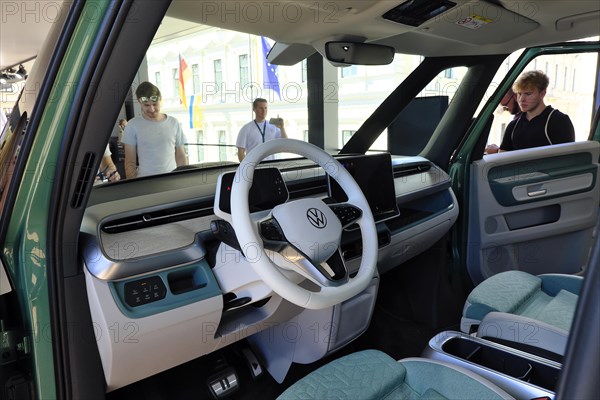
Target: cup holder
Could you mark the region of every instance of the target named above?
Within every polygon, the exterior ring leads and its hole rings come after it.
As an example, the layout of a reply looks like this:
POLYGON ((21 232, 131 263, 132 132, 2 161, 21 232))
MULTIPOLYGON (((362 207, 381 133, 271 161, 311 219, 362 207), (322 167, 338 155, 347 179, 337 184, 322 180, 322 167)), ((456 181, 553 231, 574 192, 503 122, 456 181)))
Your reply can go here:
POLYGON ((549 390, 554 391, 559 377, 560 369, 524 356, 516 352, 510 352, 503 349, 469 337, 460 336, 456 336, 447 340, 442 344, 441 349, 443 352, 464 360, 510 376, 517 379, 549 390))

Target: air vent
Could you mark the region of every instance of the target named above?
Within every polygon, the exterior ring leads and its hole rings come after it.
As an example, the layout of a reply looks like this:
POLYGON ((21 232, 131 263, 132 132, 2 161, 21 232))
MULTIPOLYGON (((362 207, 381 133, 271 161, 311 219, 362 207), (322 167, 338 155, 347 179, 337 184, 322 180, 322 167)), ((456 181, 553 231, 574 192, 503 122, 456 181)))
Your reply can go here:
POLYGON ((95 175, 95 171, 93 167, 95 163, 95 157, 94 153, 88 152, 84 156, 81 169, 80 170, 75 187, 75 191, 73 195, 71 204, 72 208, 77 208, 81 207, 86 191, 86 187, 88 183, 93 181, 92 176, 95 175))
POLYGON ((212 202, 208 202, 200 204, 193 204, 165 209, 145 212, 131 216, 109 221, 101 226, 102 231, 111 234, 130 231, 174 222, 212 215, 213 211, 212 202))
POLYGON ((454 2, 446 0, 409 0, 386 12, 383 16, 383 18, 394 22, 417 27, 423 23, 448 10, 457 5, 454 2))
POLYGON ((427 171, 431 169, 431 163, 420 163, 418 164, 402 165, 398 165, 394 166, 393 171, 394 178, 402 177, 404 176, 413 175, 427 171))

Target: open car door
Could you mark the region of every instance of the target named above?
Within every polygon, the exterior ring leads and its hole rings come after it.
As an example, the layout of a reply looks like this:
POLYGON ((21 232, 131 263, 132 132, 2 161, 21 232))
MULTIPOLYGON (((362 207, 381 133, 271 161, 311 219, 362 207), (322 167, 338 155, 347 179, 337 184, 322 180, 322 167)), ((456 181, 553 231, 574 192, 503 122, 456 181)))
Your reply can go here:
POLYGON ((471 192, 469 202, 470 227, 469 232, 468 272, 474 282, 479 282, 493 274, 512 269, 522 270, 534 274, 551 273, 580 274, 587 263, 594 228, 597 220, 600 191, 598 180, 600 143, 585 141, 488 155, 472 164, 471 173, 471 192))
POLYGON ((500 100, 523 71, 551 66, 554 58, 567 54, 577 57, 586 57, 597 62, 600 42, 571 42, 567 44, 526 49, 501 83, 495 93, 485 105, 464 142, 455 155, 451 169, 454 188, 466 206, 455 237, 455 245, 460 247, 461 265, 465 266, 471 281, 476 284, 493 275, 508 270, 520 270, 535 274, 550 273, 583 274, 588 262, 597 224, 600 200, 599 167, 600 144, 587 136, 596 123, 589 114, 595 111, 592 89, 588 101, 570 102, 569 87, 581 84, 587 85, 596 78, 597 71, 581 73, 555 80, 547 90, 553 96, 545 102, 551 105, 556 103, 580 123, 576 129, 576 142, 491 154, 481 156, 485 142, 490 134, 489 127, 500 100))

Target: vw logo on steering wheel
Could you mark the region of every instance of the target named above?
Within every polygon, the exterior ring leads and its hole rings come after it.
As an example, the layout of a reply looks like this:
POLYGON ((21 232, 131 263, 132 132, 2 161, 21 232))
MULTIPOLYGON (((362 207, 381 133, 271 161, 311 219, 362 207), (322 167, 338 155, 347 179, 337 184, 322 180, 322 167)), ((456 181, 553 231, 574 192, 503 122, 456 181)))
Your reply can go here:
POLYGON ((327 220, 323 212, 320 210, 316 208, 311 208, 307 210, 307 218, 311 224, 315 227, 319 229, 325 228, 327 224, 327 220))

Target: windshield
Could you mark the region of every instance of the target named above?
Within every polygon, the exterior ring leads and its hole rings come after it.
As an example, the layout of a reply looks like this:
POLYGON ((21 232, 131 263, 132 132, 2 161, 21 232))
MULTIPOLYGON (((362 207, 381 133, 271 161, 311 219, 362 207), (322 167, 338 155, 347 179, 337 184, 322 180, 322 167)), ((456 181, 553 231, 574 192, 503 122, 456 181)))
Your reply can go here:
MULTIPOLYGON (((331 65, 316 53, 293 65, 275 65, 268 62, 267 57, 275 42, 270 38, 212 27, 172 18, 165 17, 150 46, 117 119, 98 174, 96 184, 172 172, 176 170, 239 163, 250 150, 264 141, 284 137, 310 142, 333 154, 338 154, 381 103, 423 62, 424 56, 396 54, 392 64, 381 66, 354 65, 341 68, 331 65), (319 125, 311 124, 309 113, 314 96, 319 97, 323 111, 319 125), (309 73, 311 62, 319 68, 317 79, 309 73)), ((426 146, 468 71, 468 67, 456 66, 442 71, 429 82, 391 124, 379 132, 372 132, 374 137, 366 150, 385 151, 400 155, 418 155, 426 146)), ((561 90, 579 89, 573 69, 588 63, 580 57, 575 65, 570 61, 543 61, 546 70, 550 64, 560 69, 561 90), (566 72, 571 77, 569 83, 563 76, 566 72)), ((500 108, 490 135, 492 143, 499 140, 509 117, 500 108)), ((489 98, 520 52, 508 56, 505 68, 500 69, 481 104, 489 98)), ((298 156, 282 153, 269 158, 274 160, 298 156)), ((576 103, 590 102, 587 94, 576 103)), ((580 128, 578 139, 584 138, 584 128, 580 128)), ((580 119, 586 120, 588 111, 580 119)))
MULTIPOLYGON (((146 53, 145 62, 140 66, 138 77, 132 84, 129 101, 124 104, 117 120, 105 155, 111 155, 101 166, 98 183, 108 182, 117 169, 122 180, 199 166, 239 162, 245 151, 269 138, 284 137, 312 142, 308 115, 309 91, 308 58, 294 65, 271 65, 266 58, 274 42, 269 38, 190 23, 166 17, 146 53), (170 132, 168 142, 154 141, 149 135, 159 135, 163 128, 170 132), (150 92, 136 93, 141 84, 152 84, 150 92), (253 103, 256 99, 264 100, 259 111, 253 103), (111 159, 115 167, 109 166, 111 159)), ((333 154, 338 153, 368 117, 382 102, 423 60, 422 56, 397 54, 393 62, 384 66, 351 66, 339 68, 322 61, 323 76, 318 88, 325 108, 324 141, 316 144, 333 154)), ((467 68, 452 68, 440 74, 418 97, 435 97, 435 102, 441 102, 443 113, 467 68)), ((388 132, 386 129, 373 144, 370 149, 388 151, 388 132)), ((433 130, 442 115, 437 115, 428 129, 433 130)), ((288 154, 278 154, 274 159, 298 156, 288 154)))

